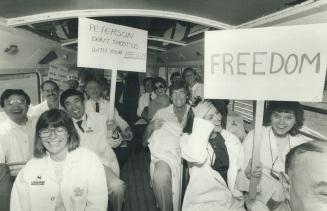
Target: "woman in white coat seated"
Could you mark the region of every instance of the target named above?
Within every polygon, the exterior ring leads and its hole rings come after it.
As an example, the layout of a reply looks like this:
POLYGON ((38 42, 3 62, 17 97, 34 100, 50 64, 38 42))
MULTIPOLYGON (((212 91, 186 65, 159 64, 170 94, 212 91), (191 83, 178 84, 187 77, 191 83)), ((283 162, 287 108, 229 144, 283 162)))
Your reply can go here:
POLYGON ((11 211, 90 211, 107 211, 108 197, 107 187, 105 174, 103 166, 98 157, 92 152, 84 148, 79 148, 79 136, 75 129, 72 121, 64 111, 56 109, 52 109, 43 113, 38 120, 36 127, 36 135, 34 149, 34 156, 19 173, 14 184, 11 196, 11 211))
POLYGON ((244 156, 242 146, 237 137, 222 128, 221 123, 222 116, 214 105, 209 101, 205 101, 198 104, 194 111, 194 116, 193 129, 191 135, 184 135, 181 140, 181 147, 182 157, 188 161, 190 172, 190 179, 185 193, 182 210, 189 211, 198 211, 202 210, 215 211, 223 211, 230 210, 245 211, 243 196, 237 188, 238 179, 240 174, 244 156))
POLYGON ((240 190, 245 192, 245 199, 247 208, 254 211, 258 210, 267 211, 271 210, 278 211, 285 198, 282 184, 279 177, 279 172, 285 172, 285 156, 291 149, 298 145, 308 141, 297 131, 303 126, 303 110, 300 103, 296 102, 278 101, 270 101, 266 110, 265 121, 265 127, 263 127, 262 134, 260 157, 261 166, 256 166, 254 171, 251 172, 254 131, 250 131, 244 140, 243 145, 245 154, 245 158, 243 166, 244 172, 242 175, 239 186, 240 190), (248 193, 251 175, 254 177, 259 177, 260 179, 257 187, 256 200, 249 200, 248 193))

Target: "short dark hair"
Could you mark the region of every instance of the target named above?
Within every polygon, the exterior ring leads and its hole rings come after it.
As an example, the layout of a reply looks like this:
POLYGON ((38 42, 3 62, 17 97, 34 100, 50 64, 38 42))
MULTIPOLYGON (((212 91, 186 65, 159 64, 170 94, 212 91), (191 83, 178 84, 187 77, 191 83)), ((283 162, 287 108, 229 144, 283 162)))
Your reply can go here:
POLYGON ((193 74, 197 76, 197 73, 195 69, 191 67, 188 67, 184 69, 182 75, 183 79, 185 79, 185 75, 187 71, 188 73, 188 71, 193 73, 193 74))
POLYGON ((285 172, 288 174, 290 170, 293 170, 295 166, 295 161, 298 156, 307 152, 313 152, 322 153, 326 153, 327 151, 327 142, 325 141, 321 141, 315 140, 317 141, 312 141, 301 144, 291 149, 286 156, 285 167, 285 172))
POLYGON ((144 87, 147 81, 151 81, 153 85, 153 82, 154 78, 152 77, 148 77, 144 78, 142 82, 144 87))
POLYGON ((36 125, 35 137, 34 150, 34 156, 37 158, 41 158, 45 156, 46 154, 46 149, 43 145, 42 141, 39 135, 39 133, 42 129, 50 127, 63 127, 67 130, 68 136, 67 144, 68 146, 68 151, 71 151, 76 149, 80 145, 80 141, 79 136, 75 128, 72 120, 66 112, 62 110, 58 109, 50 109, 52 110, 45 111, 39 118, 36 125))
POLYGON ((268 104, 265 114, 264 121, 264 125, 266 126, 270 125, 271 121, 271 116, 273 112, 281 112, 290 113, 294 112, 295 118, 295 124, 291 130, 289 132, 290 135, 294 136, 298 134, 299 133, 299 129, 303 126, 304 116, 304 112, 302 107, 300 103, 299 102, 285 101, 269 101, 268 104))
POLYGON ((157 83, 162 83, 164 87, 167 87, 167 83, 166 80, 160 77, 156 77, 153 82, 153 86, 154 85, 157 83))
POLYGON ((190 92, 189 88, 186 83, 185 80, 181 79, 176 80, 173 84, 172 82, 172 84, 169 88, 169 95, 172 96, 172 92, 175 90, 181 89, 185 89, 184 90, 186 93, 187 97, 190 97, 190 92))
POLYGON ((4 106, 4 101, 10 97, 10 96, 14 95, 18 95, 23 96, 25 100, 27 105, 30 105, 31 101, 31 100, 27 93, 25 92, 21 89, 6 89, 2 94, 0 98, 0 102, 2 109, 4 106))
POLYGON ((226 129, 227 121, 228 110, 228 106, 229 100, 215 99, 210 99, 207 101, 211 102, 218 111, 221 114, 222 118, 221 124, 222 128, 226 129))
POLYGON ((50 83, 54 85, 58 92, 60 90, 58 84, 55 82, 51 80, 47 80, 45 81, 41 84, 41 90, 44 91, 44 85, 48 83, 50 83))
POLYGON ((171 74, 169 80, 170 78, 170 82, 172 82, 172 79, 175 77, 180 76, 181 78, 181 76, 180 72, 175 72, 171 74))
POLYGON ((83 93, 75 89, 69 89, 65 90, 61 95, 60 98, 60 102, 61 106, 65 108, 65 101, 68 97, 73 96, 77 96, 82 100, 80 101, 84 102, 84 97, 83 93))

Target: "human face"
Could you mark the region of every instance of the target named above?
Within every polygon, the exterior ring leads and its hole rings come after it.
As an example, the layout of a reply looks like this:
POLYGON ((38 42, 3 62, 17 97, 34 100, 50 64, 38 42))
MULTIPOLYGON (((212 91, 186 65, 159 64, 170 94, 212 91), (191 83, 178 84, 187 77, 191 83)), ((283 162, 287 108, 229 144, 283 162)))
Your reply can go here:
POLYGON ((154 89, 155 93, 157 96, 164 95, 166 92, 166 87, 161 83, 159 82, 154 84, 154 89))
POLYGON ((96 82, 95 81, 91 81, 87 84, 86 89, 87 94, 91 97, 90 98, 96 101, 98 101, 100 99, 101 95, 101 89, 100 85, 96 82))
POLYGON ((178 108, 184 107, 186 105, 187 97, 186 91, 182 88, 181 89, 173 90, 172 93, 171 97, 173 105, 178 108))
POLYGON ((180 75, 176 75, 172 78, 171 82, 172 84, 176 81, 181 79, 181 76, 180 75))
POLYGON ((80 98, 79 96, 75 95, 68 97, 64 102, 66 112, 73 118, 78 120, 82 118, 84 114, 85 110, 84 104, 80 98))
POLYGON ((188 85, 189 86, 191 87, 195 84, 196 80, 195 82, 196 78, 196 75, 190 70, 188 71, 186 71, 184 75, 185 76, 185 80, 188 85))
POLYGON ((290 169, 289 176, 291 181, 290 196, 290 202, 291 210, 298 211, 323 211, 327 210, 327 162, 325 162, 327 159, 327 154, 323 152, 324 153, 312 152, 307 152, 300 155, 296 158, 297 160, 294 164, 295 166, 295 170, 290 169))
POLYGON ((44 98, 49 102, 58 102, 59 92, 59 91, 55 85, 51 83, 45 83, 43 87, 43 91, 42 93, 44 98))
POLYGON ((27 116, 28 106, 24 97, 25 96, 13 94, 8 98, 4 100, 4 105, 3 109, 6 113, 9 118, 14 122, 18 124, 23 124, 26 122, 27 116))
POLYGON ((221 124, 222 118, 221 114, 215 109, 210 109, 209 111, 204 118, 205 119, 209 121, 214 125, 214 129, 213 131, 218 133, 221 132, 222 128, 221 124))
POLYGON ((296 122, 296 120, 294 112, 287 113, 285 112, 281 112, 274 111, 271 115, 271 124, 273 131, 276 136, 282 137, 286 136, 288 132, 292 129, 296 122))
POLYGON ((147 80, 144 85, 145 92, 149 93, 153 91, 153 84, 151 80, 147 80))
POLYGON ((49 153, 51 157, 55 160, 59 161, 64 160, 67 154, 68 150, 67 144, 68 140, 68 133, 65 127, 60 126, 58 127, 52 127, 44 128, 39 131, 39 136, 41 139, 43 145, 49 153))

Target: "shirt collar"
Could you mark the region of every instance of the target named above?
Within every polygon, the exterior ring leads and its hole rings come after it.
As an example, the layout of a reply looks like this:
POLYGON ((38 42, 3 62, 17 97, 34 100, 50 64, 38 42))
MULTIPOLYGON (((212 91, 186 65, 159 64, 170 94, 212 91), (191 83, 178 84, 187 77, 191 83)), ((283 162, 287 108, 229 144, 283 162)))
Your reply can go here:
POLYGON ((84 113, 81 119, 78 119, 72 118, 74 123, 75 123, 81 120, 84 121, 88 120, 87 119, 87 115, 84 111, 84 113))

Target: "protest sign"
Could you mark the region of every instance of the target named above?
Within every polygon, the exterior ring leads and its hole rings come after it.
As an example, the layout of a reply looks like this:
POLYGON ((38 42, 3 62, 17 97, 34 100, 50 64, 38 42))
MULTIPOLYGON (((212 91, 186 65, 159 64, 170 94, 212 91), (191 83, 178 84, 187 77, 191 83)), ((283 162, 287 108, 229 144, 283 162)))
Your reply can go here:
POLYGON ((205 98, 264 100, 316 101, 321 101, 322 97, 327 64, 327 24, 314 24, 312 25, 291 26, 283 27, 273 27, 250 29, 244 29, 206 32, 205 37, 205 61, 204 94, 205 98))
POLYGON ((126 71, 145 72, 146 70, 147 44, 147 31, 129 27, 109 23, 86 18, 79 18, 78 49, 78 67, 84 67, 106 69, 117 69, 126 71))

